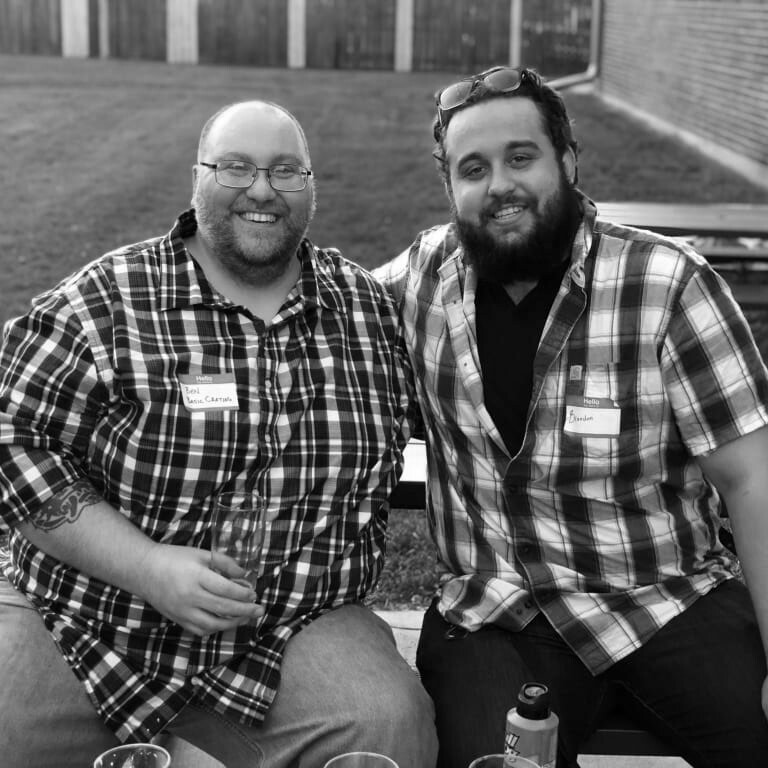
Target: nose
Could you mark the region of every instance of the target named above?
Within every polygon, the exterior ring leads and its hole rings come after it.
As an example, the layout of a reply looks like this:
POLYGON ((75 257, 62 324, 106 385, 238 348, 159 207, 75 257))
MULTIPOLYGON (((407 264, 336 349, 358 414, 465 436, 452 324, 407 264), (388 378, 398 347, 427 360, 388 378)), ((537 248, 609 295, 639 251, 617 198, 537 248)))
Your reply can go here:
POLYGON ((515 171, 505 163, 500 163, 494 165, 491 169, 488 186, 488 195, 501 196, 515 189, 517 183, 515 171))
POLYGON ((268 179, 268 171, 259 169, 255 171, 256 176, 251 185, 245 190, 247 197, 255 199, 268 199, 275 196, 275 191, 271 186, 268 179))

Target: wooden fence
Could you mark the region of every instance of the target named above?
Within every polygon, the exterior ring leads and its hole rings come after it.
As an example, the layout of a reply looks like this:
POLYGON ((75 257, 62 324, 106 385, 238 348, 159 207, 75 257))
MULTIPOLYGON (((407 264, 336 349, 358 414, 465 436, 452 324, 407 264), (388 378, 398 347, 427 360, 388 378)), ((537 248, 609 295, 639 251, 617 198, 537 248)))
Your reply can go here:
POLYGON ((524 63, 536 66, 549 78, 585 70, 588 64, 592 0, 0 0, 0 53, 13 53, 217 63, 258 66, 472 72, 497 63, 524 63))

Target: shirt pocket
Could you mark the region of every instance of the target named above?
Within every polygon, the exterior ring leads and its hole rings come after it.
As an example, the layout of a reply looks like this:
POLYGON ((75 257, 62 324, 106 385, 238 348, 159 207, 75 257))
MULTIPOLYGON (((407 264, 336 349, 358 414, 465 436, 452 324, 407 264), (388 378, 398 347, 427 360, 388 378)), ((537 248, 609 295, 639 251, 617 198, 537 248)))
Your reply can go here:
POLYGON ((612 467, 620 460, 638 458, 652 448, 658 446, 665 401, 662 379, 657 360, 653 358, 637 361, 610 361, 591 364, 585 367, 583 395, 588 399, 610 403, 620 411, 619 433, 615 436, 576 435, 563 432, 564 443, 569 452, 575 452, 588 459, 600 459, 611 460, 612 467))

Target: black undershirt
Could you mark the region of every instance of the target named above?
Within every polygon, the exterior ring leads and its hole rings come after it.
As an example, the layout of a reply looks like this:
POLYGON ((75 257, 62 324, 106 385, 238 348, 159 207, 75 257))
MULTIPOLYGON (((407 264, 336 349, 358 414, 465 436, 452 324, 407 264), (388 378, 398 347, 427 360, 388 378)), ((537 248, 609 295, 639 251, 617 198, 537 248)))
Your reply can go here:
POLYGON ((543 279, 516 305, 509 296, 502 285, 481 280, 478 286, 475 300, 479 357, 483 382, 485 404, 511 455, 515 455, 520 447, 524 436, 527 413, 532 391, 533 365, 540 338, 550 309, 559 288, 568 261, 557 271, 543 279))

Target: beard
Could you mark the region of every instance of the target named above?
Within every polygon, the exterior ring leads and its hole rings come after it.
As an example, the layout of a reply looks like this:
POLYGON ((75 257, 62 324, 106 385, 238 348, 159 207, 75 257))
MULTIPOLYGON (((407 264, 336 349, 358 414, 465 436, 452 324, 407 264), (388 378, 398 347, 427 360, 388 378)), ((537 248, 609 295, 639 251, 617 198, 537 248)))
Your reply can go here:
POLYGON ((464 248, 467 260, 476 270, 480 278, 502 284, 531 280, 538 280, 554 272, 569 254, 573 239, 581 219, 581 209, 578 194, 561 170, 557 191, 546 200, 541 210, 530 208, 534 221, 529 231, 521 233, 513 242, 501 242, 489 232, 486 223, 496 210, 517 201, 514 194, 498 199, 481 213, 479 225, 459 217, 452 199, 451 207, 459 238, 464 248))
POLYGON ((204 196, 194 193, 192 200, 200 235, 211 254, 230 274, 242 282, 253 285, 263 285, 276 281, 290 268, 305 235, 315 209, 314 197, 307 211, 297 215, 293 212, 280 218, 285 227, 281 235, 276 234, 246 239, 236 231, 234 221, 236 214, 230 210, 222 212, 208 205, 204 196))

